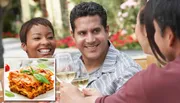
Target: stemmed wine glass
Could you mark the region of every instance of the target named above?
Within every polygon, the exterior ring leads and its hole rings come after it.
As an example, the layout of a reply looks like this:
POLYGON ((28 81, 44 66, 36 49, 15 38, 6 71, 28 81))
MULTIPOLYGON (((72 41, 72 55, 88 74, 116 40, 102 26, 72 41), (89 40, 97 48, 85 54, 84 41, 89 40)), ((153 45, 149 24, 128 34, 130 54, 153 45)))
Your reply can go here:
POLYGON ((59 81, 57 82, 56 83, 56 95, 58 99, 60 97, 58 97, 60 94, 60 89, 59 91, 60 87, 60 83, 62 82, 71 83, 71 81, 75 78, 76 74, 76 73, 73 68, 74 66, 74 64, 70 54, 68 53, 59 53, 55 55, 55 59, 56 63, 55 61, 56 65, 55 64, 56 68, 56 81, 59 81))
POLYGON ((55 56, 56 60, 56 79, 60 82, 72 83, 70 82, 75 78, 76 74, 75 70, 73 69, 75 64, 74 63, 72 59, 70 54, 68 53, 60 53, 55 56))
POLYGON ((85 88, 87 87, 89 78, 89 74, 85 68, 84 66, 80 65, 79 65, 77 70, 76 68, 76 76, 75 77, 71 83, 79 88, 80 92, 81 91, 85 88))

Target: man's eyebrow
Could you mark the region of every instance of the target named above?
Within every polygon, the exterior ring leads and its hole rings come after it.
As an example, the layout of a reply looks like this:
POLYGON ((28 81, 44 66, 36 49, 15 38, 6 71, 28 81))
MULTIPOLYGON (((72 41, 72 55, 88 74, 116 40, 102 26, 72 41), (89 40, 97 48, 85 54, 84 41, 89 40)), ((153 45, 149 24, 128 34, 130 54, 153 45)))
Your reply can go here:
POLYGON ((48 32, 48 33, 45 34, 53 34, 53 32, 51 31, 48 32))
POLYGON ((95 27, 97 28, 93 28, 92 30, 102 29, 99 27, 95 27))
POLYGON ((86 30, 78 30, 77 33, 84 32, 86 32, 86 30))
POLYGON ((34 33, 31 35, 42 35, 39 33, 34 33))

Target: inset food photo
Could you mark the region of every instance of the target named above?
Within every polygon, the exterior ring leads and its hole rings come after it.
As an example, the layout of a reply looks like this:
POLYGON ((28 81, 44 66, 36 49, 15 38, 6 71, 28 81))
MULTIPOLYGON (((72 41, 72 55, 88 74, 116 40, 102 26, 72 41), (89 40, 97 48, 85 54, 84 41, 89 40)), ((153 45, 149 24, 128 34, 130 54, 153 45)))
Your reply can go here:
POLYGON ((5 58, 4 65, 4 101, 55 101, 55 60, 52 58, 46 58, 40 59, 42 58, 5 58))

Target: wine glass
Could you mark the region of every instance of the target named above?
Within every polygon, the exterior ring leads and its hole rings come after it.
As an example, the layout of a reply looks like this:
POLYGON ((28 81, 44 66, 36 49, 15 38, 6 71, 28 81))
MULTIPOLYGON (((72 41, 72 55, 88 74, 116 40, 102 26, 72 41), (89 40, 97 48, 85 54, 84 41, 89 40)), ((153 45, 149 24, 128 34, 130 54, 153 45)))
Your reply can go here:
POLYGON ((75 78, 76 74, 75 70, 73 69, 75 66, 75 65, 72 59, 70 54, 68 53, 60 53, 56 55, 55 54, 56 62, 56 79, 60 82, 72 83, 70 82, 75 78))
POLYGON ((71 83, 79 88, 80 92, 81 91, 85 88, 87 87, 89 79, 89 74, 86 69, 86 68, 82 66, 80 67, 79 65, 79 69, 76 69, 76 76, 71 83))
POLYGON ((72 59, 70 54, 68 53, 59 53, 55 55, 56 71, 56 81, 59 81, 57 82, 56 83, 56 100, 59 101, 60 93, 60 86, 61 82, 71 83, 71 81, 75 78, 76 72, 74 70, 74 65, 75 65, 72 59))

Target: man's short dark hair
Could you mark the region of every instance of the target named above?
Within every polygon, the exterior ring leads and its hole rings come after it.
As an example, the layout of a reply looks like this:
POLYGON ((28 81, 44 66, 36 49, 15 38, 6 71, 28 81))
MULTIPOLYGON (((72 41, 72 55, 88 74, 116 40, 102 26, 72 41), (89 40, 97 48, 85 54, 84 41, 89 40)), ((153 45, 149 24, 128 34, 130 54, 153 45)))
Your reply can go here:
POLYGON ((74 22, 77 18, 87 16, 91 16, 98 15, 101 19, 101 23, 105 29, 107 25, 107 15, 105 10, 101 5, 94 2, 83 2, 75 6, 72 10, 70 14, 70 21, 72 30, 74 33, 75 28, 75 24, 74 22))

